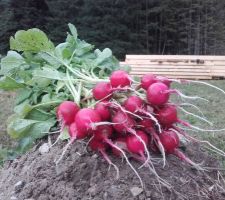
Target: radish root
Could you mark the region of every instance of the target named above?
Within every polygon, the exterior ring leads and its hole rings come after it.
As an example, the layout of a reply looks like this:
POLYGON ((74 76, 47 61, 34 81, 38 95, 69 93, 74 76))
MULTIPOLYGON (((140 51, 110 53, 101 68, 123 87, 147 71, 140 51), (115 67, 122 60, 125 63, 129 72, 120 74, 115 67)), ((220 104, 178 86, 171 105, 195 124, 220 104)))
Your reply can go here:
POLYGON ((127 163, 137 176, 141 184, 141 187, 144 188, 144 185, 142 180, 139 174, 130 162, 129 162, 128 158, 123 150, 117 146, 109 139, 105 139, 105 140, 108 144, 122 153, 124 158, 125 158, 125 159, 127 163))
POLYGON ((188 111, 183 108, 179 106, 177 107, 185 113, 199 119, 207 123, 211 126, 213 126, 213 123, 204 118, 197 115, 188 111))
POLYGON ((109 166, 109 171, 110 169, 111 164, 115 169, 116 171, 116 179, 119 179, 120 175, 119 177, 119 169, 110 159, 104 150, 101 149, 99 150, 102 155, 107 162, 108 162, 109 166))
POLYGON ((150 159, 150 155, 147 147, 145 143, 142 138, 138 135, 137 136, 136 131, 130 128, 129 127, 128 132, 129 132, 137 137, 142 144, 143 144, 145 151, 147 155, 147 158, 144 164, 143 163, 143 167, 146 163, 148 163, 150 159))

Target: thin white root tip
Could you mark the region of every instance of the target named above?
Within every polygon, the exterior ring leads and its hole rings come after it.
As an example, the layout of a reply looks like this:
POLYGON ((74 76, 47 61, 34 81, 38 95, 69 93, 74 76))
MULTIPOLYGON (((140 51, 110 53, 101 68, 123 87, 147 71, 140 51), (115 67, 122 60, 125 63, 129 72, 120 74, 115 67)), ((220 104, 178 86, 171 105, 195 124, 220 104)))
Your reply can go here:
POLYGON ((147 155, 147 158, 143 165, 141 167, 146 165, 149 161, 150 159, 150 155, 147 147, 145 143, 141 137, 137 135, 135 130, 131 129, 129 129, 129 132, 137 137, 142 144, 143 144, 145 151, 147 155))
POLYGON ((65 146, 61 155, 58 160, 54 160, 54 161, 57 167, 58 164, 62 159, 67 150, 72 143, 70 140, 66 146, 65 146))
POLYGON ((114 148, 121 152, 123 155, 123 156, 125 159, 127 163, 134 172, 138 178, 141 184, 141 187, 144 188, 144 185, 142 180, 139 174, 130 162, 124 151, 120 148, 111 142, 112 141, 107 139, 106 142, 114 148))
POLYGON ((141 111, 148 116, 149 116, 150 119, 155 122, 159 130, 159 133, 163 132, 162 131, 159 121, 151 114, 145 111, 141 111))
POLYGON ((191 127, 189 128, 195 129, 202 132, 218 132, 225 131, 225 129, 214 129, 216 130, 210 129, 203 129, 192 125, 188 125, 191 127))
POLYGON ((215 89, 216 89, 224 94, 225 94, 225 91, 222 89, 214 85, 201 81, 192 80, 188 80, 188 82, 194 83, 198 83, 201 84, 206 85, 215 89))
POLYGON ((178 95, 182 98, 184 98, 194 100, 198 99, 208 102, 210 102, 206 99, 201 97, 195 96, 187 96, 180 92, 181 91, 176 90, 178 95))
POLYGON ((60 139, 60 138, 62 134, 62 131, 59 136, 58 136, 56 140, 51 146, 51 148, 56 144, 57 144, 60 139))
POLYGON ((177 107, 185 113, 199 119, 207 123, 211 126, 213 126, 213 123, 204 118, 197 115, 188 111, 183 108, 179 106, 177 107))
POLYGON ((205 117, 203 113, 200 108, 193 104, 189 103, 181 103, 180 106, 190 106, 194 108, 199 112, 201 113, 202 117, 204 117, 205 119, 205 117))
POLYGON ((110 169, 111 164, 114 168, 116 172, 116 180, 118 180, 120 176, 119 173, 119 168, 112 162, 108 156, 105 151, 101 150, 100 151, 106 161, 108 162, 109 166, 109 171, 110 169))
POLYGON ((164 186, 170 189, 171 187, 171 185, 165 180, 159 176, 155 169, 153 164, 150 162, 151 166, 148 164, 148 165, 150 172, 152 172, 156 177, 159 183, 163 184, 164 186))
POLYGON ((127 113, 133 116, 142 120, 144 119, 138 115, 135 114, 129 111, 128 111, 125 109, 119 104, 115 101, 111 102, 114 104, 119 108, 120 108, 121 111, 125 113, 127 113))

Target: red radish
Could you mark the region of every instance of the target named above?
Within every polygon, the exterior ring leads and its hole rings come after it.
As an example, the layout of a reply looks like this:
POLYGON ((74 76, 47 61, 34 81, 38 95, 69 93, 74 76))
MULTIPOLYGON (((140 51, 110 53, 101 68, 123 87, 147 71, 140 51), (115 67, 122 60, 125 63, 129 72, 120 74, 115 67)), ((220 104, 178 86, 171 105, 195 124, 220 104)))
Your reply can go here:
POLYGON ((147 99, 150 104, 155 105, 162 105, 168 102, 169 98, 169 94, 168 90, 169 90, 168 86, 163 83, 157 82, 158 83, 153 83, 147 90, 147 99))
POLYGON ((179 142, 179 138, 175 132, 171 130, 168 131, 163 133, 159 136, 162 143, 165 149, 168 154, 172 154, 176 156, 182 160, 195 167, 198 169, 202 170, 202 169, 199 165, 195 163, 187 157, 179 150, 178 151, 179 142))
POLYGON ((77 139, 82 139, 86 137, 87 137, 88 133, 83 131, 78 130, 77 127, 76 123, 74 122, 69 126, 69 130, 70 140, 67 144, 63 149, 63 151, 60 157, 56 162, 55 160, 56 164, 57 165, 63 157, 65 153, 71 144, 77 139))
POLYGON ((177 111, 176 106, 172 105, 164 105, 163 107, 159 109, 156 113, 158 115, 156 115, 158 119, 162 125, 168 128, 172 127, 173 124, 176 123, 176 122, 181 124, 190 128, 196 128, 197 130, 201 128, 195 127, 194 127, 190 124, 189 123, 182 120, 177 117, 177 111))
POLYGON ((124 151, 122 148, 116 145, 109 139, 105 138, 105 142, 111 146, 112 148, 113 149, 114 149, 120 152, 121 154, 119 155, 122 155, 125 159, 127 163, 131 168, 137 176, 139 179, 142 187, 142 189, 144 185, 143 184, 142 180, 140 176, 136 170, 132 165, 129 160, 124 151))
POLYGON ((117 111, 119 112, 116 112, 112 119, 112 122, 115 123, 113 126, 115 130, 119 133, 123 134, 128 132, 128 129, 132 128, 135 124, 135 121, 130 117, 128 115, 121 111, 117 111))
POLYGON ((154 126, 153 121, 149 119, 144 119, 142 120, 137 124, 142 127, 142 130, 149 134, 151 139, 150 142, 149 146, 154 152, 158 153, 159 151, 160 149, 160 151, 165 158, 165 152, 163 146, 160 141, 159 136, 156 132, 154 126))
POLYGON ((133 113, 137 112, 144 107, 144 103, 142 99, 140 97, 136 96, 131 96, 124 102, 124 106, 126 109, 127 110, 133 113))
POLYGON ((75 122, 73 122, 69 127, 69 131, 70 139, 74 141, 74 140, 79 139, 85 139, 83 138, 87 137, 87 132, 78 131, 77 128, 77 126, 75 122))
POLYGON ((156 153, 162 152, 161 153, 163 157, 164 164, 165 166, 166 157, 165 159, 166 154, 165 156, 165 150, 160 140, 159 136, 160 135, 156 133, 154 126, 153 121, 149 119, 143 119, 143 120, 139 122, 139 124, 142 128, 142 130, 143 130, 150 135, 150 140, 151 138, 149 146, 152 151, 156 153))
POLYGON ((97 84, 96 84, 94 88, 92 90, 93 95, 96 100, 102 100, 102 99, 106 100, 110 99, 112 94, 112 90, 110 89, 112 89, 110 84, 106 82, 101 82, 97 84))
POLYGON ((106 138, 111 138, 111 137, 113 133, 113 129, 111 125, 101 125, 96 128, 98 129, 93 132, 94 136, 97 140, 104 140, 106 138))
POLYGON ((155 140, 151 140, 149 144, 149 148, 153 151, 152 152, 159 154, 157 153, 161 153, 160 152, 158 145, 155 140))
POLYGON ((189 135, 185 132, 179 128, 175 126, 173 126, 171 130, 175 131, 178 135, 180 134, 186 138, 190 140, 194 143, 203 143, 209 146, 210 148, 211 149, 219 154, 224 156, 225 155, 224 151, 223 151, 219 149, 213 145, 208 141, 203 140, 199 140, 189 135))
POLYGON ((89 133, 93 130, 93 124, 101 121, 101 118, 97 111, 93 110, 95 109, 88 108, 84 108, 80 110, 79 110, 77 114, 76 113, 75 121, 77 128, 78 131, 86 133, 86 132, 89 133))
POLYGON ((131 85, 131 81, 129 76, 128 73, 122 70, 118 70, 116 71, 115 71, 111 74, 110 79, 111 86, 114 88, 121 87, 129 86, 131 85))
POLYGON ((96 104, 94 110, 95 108, 95 110, 100 116, 102 120, 102 121, 106 121, 110 119, 111 116, 109 108, 108 109, 107 102, 105 101, 101 102, 100 102, 96 104))
MULTIPOLYGON (((102 143, 105 143, 109 145, 113 148, 114 148, 116 144, 112 144, 114 143, 109 139, 112 135, 113 134, 113 130, 111 126, 109 125, 100 125, 102 126, 98 126, 97 130, 96 130, 92 133, 94 133, 94 138, 91 140, 96 140, 102 143)), ((119 146, 115 149, 117 150, 117 148, 121 148, 119 146)), ((97 143, 96 141, 95 143, 97 143)))
POLYGON ((140 127, 141 125, 141 128, 147 132, 151 132, 152 130, 153 128, 154 130, 154 125, 152 120, 148 119, 145 119, 141 120, 138 124, 140 127))
POLYGON ((94 137, 92 140, 91 138, 91 140, 88 144, 93 151, 104 150, 106 150, 108 145, 105 143, 99 140, 94 137))
POLYGON ((150 111, 150 106, 147 106, 145 103, 140 97, 136 96, 130 96, 130 98, 129 96, 125 102, 124 101, 124 106, 128 112, 135 113, 139 114, 137 113, 143 114, 148 116, 152 116, 149 111, 150 111))
POLYGON ((152 84, 157 82, 156 76, 153 74, 145 74, 147 75, 143 75, 141 79, 141 87, 146 90, 147 90, 150 85, 152 85, 152 84))
POLYGON ((108 100, 112 97, 113 93, 113 92, 120 91, 125 91, 128 89, 126 88, 122 88, 118 87, 116 88, 112 88, 112 85, 111 87, 110 83, 105 82, 101 82, 97 84, 96 84, 94 88, 92 89, 93 97, 97 100, 108 100))
MULTIPOLYGON (((123 149, 114 144, 108 137, 108 134, 105 134, 103 138, 102 142, 104 141, 105 143, 109 145, 114 149, 120 152, 125 159, 128 164, 138 177, 140 181, 142 186, 143 186, 143 183, 138 173, 135 169, 131 164, 128 159, 123 149)), ((97 140, 99 139, 95 137, 97 136, 94 136, 93 140, 96 140, 92 143, 90 142, 92 146, 93 149, 97 149, 101 152, 103 156, 107 161, 110 165, 113 165, 117 172, 117 176, 119 173, 119 171, 117 166, 113 164, 109 158, 108 157, 103 148, 103 151, 102 149, 101 140, 97 140), (100 150, 99 148, 100 146, 100 150)))
POLYGON ((113 163, 112 162, 110 158, 108 156, 106 152, 106 150, 108 146, 108 144, 104 143, 103 142, 96 139, 95 140, 95 136, 89 143, 90 148, 94 151, 98 151, 102 154, 103 158, 107 161, 109 165, 112 165, 115 169, 117 174, 116 179, 119 179, 119 170, 117 166, 113 163))
POLYGON ((154 115, 149 112, 147 112, 148 106, 147 108, 145 104, 144 103, 144 102, 140 97, 136 96, 131 96, 124 102, 124 106, 129 112, 134 113, 141 114, 147 116, 156 123, 157 126, 159 130, 160 133, 161 131, 161 127, 158 121, 154 116, 154 115))
POLYGON ((183 161, 184 161, 189 164, 193 166, 199 170, 205 170, 201 168, 200 165, 195 163, 187 157, 184 153, 177 149, 175 149, 173 153, 174 155, 183 161))
POLYGON ((173 93, 178 95, 183 98, 192 99, 201 99, 205 101, 207 101, 206 99, 196 96, 187 96, 182 93, 178 90, 174 89, 169 89, 169 87, 165 84, 161 82, 156 82, 149 86, 147 90, 147 99, 149 103, 153 105, 160 106, 168 102, 170 94, 172 94, 173 93))
POLYGON ((169 131, 164 131, 163 133, 159 134, 159 137, 162 144, 164 148, 166 153, 170 154, 174 153, 174 150, 179 147, 179 138, 177 134, 173 131, 171 130, 167 130, 169 131))
POLYGON ((126 141, 128 151, 132 153, 143 155, 145 151, 145 148, 143 144, 139 139, 140 138, 136 137, 138 136, 142 139, 146 145, 147 147, 148 143, 148 136, 142 131, 139 130, 136 132, 137 136, 136 136, 134 135, 127 136, 127 140, 126 141))
MULTIPOLYGON (((114 143, 115 145, 121 149, 127 151, 126 138, 120 137, 118 138, 114 141, 114 143)), ((113 154, 119 157, 122 157, 122 155, 121 151, 117 150, 116 148, 112 147, 112 150, 113 154)))
POLYGON ((158 81, 156 82, 161 82, 168 86, 169 88, 170 86, 172 82, 172 81, 170 80, 166 77, 160 76, 158 76, 156 77, 158 81))
POLYGON ((163 80, 163 83, 169 86, 168 84, 174 82, 182 84, 186 84, 195 83, 205 85, 215 89, 223 93, 224 95, 225 93, 225 91, 222 89, 216 86, 203 81, 194 80, 176 79, 170 79, 166 77, 157 76, 157 77, 159 80, 163 80))
POLYGON ((165 105, 156 112, 156 116, 159 121, 162 125, 166 127, 170 127, 175 123, 179 121, 177 115, 177 110, 175 106, 173 105, 165 105))
POLYGON ((157 76, 153 74, 145 74, 147 75, 143 75, 141 79, 141 87, 146 90, 148 89, 148 87, 154 83, 159 82, 163 83, 169 87, 170 87, 170 85, 172 81, 165 77, 161 76, 157 76))
POLYGON ((57 118, 60 121, 62 121, 62 126, 67 125, 71 125, 69 124, 73 123, 75 117, 80 108, 79 107, 77 104, 71 101, 65 101, 61 103, 58 107, 56 112, 57 118))
POLYGON ((120 111, 119 111, 113 116, 112 121, 112 122, 116 124, 112 125, 114 126, 114 128, 117 132, 122 134, 129 133, 136 136, 140 141, 143 145, 146 153, 147 154, 147 158, 145 162, 145 164, 149 161, 150 157, 149 152, 146 145, 144 140, 139 136, 133 128, 135 125, 135 124, 134 120, 129 117, 129 116, 124 113, 120 111))
POLYGON ((59 135, 56 140, 52 145, 53 146, 60 140, 62 133, 63 135, 63 130, 65 126, 68 126, 74 122, 74 119, 76 115, 80 108, 79 107, 77 104, 71 101, 64 101, 57 107, 56 114, 57 118, 60 123, 61 127, 59 131, 60 134, 59 135))
POLYGON ((116 113, 114 112, 120 111, 127 114, 131 114, 130 115, 140 119, 141 119, 143 118, 139 116, 131 112, 130 112, 127 110, 114 100, 110 102, 106 102, 102 103, 106 106, 108 107, 106 108, 110 108, 111 113, 116 113))

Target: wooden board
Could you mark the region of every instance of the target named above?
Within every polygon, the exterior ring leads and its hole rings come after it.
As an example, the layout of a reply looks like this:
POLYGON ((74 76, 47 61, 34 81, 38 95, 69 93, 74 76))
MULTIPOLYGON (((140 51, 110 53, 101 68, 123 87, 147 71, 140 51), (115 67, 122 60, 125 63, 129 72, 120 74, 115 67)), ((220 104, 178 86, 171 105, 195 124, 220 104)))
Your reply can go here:
MULTIPOLYGON (((128 60, 127 59, 126 64, 133 65, 159 65, 163 66, 167 65, 176 66, 184 66, 182 65, 187 66, 214 66, 215 64, 211 62, 198 63, 184 62, 167 62, 169 61, 161 62, 152 62, 148 60, 128 60)), ((224 61, 224 65, 221 66, 225 66, 225 63, 224 61)))
POLYGON ((225 56, 212 56, 194 55, 126 55, 126 60, 129 59, 133 59, 150 60, 170 60, 168 61, 176 60, 180 61, 185 60, 192 60, 190 61, 199 60, 205 60, 212 61, 210 60, 221 61, 225 61, 225 56))
POLYGON ((171 78, 199 79, 212 79, 212 77, 220 77, 225 78, 225 56, 211 56, 193 55, 195 56, 189 55, 126 55, 126 59, 125 62, 121 62, 121 65, 127 65, 131 66, 131 74, 136 75, 143 75, 147 73, 153 73, 157 75, 167 76, 171 78))
MULTIPOLYGON (((206 76, 210 76, 210 74, 208 73, 201 73, 201 72, 199 73, 185 72, 186 73, 182 72, 171 72, 165 71, 161 72, 155 71, 154 74, 169 75, 179 76, 180 74, 180 76, 184 75, 191 76, 202 76, 200 75, 206 76)), ((133 71, 133 70, 130 72, 137 74, 146 74, 146 72, 137 71, 133 71)))
POLYGON ((167 69, 191 69, 189 70, 194 69, 204 69, 202 70, 206 69, 204 70, 210 69, 205 66, 198 66, 200 65, 195 66, 191 65, 193 66, 189 66, 181 65, 182 66, 176 65, 163 65, 165 66, 159 65, 135 65, 131 64, 133 65, 128 65, 131 66, 133 68, 146 68, 144 69, 154 68, 161 69, 159 68, 164 69, 164 68, 167 69))
MULTIPOLYGON (((197 73, 208 74, 211 72, 212 72, 211 70, 197 69, 191 69, 193 70, 187 69, 172 69, 160 68, 162 69, 156 68, 137 68, 133 67, 131 71, 138 72, 138 71, 142 72, 146 72, 144 73, 149 72, 171 72, 175 73, 178 72, 189 73, 193 74, 197 73)), ((214 72, 218 72, 219 71, 212 71, 214 72)))
MULTIPOLYGON (((156 75, 160 75, 165 76, 169 78, 178 79, 188 79, 193 80, 191 79, 197 80, 201 79, 202 80, 208 80, 212 79, 212 76, 202 76, 204 75, 198 76, 193 76, 179 75, 180 76, 172 75, 164 75, 155 73, 156 75)), ((145 74, 146 73, 140 73, 136 74, 138 73, 132 73, 132 72, 129 74, 137 76, 141 76, 145 74)))

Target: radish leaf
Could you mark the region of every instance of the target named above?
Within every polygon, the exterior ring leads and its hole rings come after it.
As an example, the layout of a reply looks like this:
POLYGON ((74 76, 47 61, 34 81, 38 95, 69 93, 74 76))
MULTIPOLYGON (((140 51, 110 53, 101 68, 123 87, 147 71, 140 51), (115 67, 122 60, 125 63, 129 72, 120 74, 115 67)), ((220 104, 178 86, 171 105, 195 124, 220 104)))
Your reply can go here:
POLYGON ((10 49, 20 51, 29 51, 37 53, 37 52, 44 51, 51 51, 54 49, 54 45, 53 44, 48 38, 44 32, 36 28, 34 28, 26 31, 22 30, 16 32, 15 36, 10 38, 10 49))

